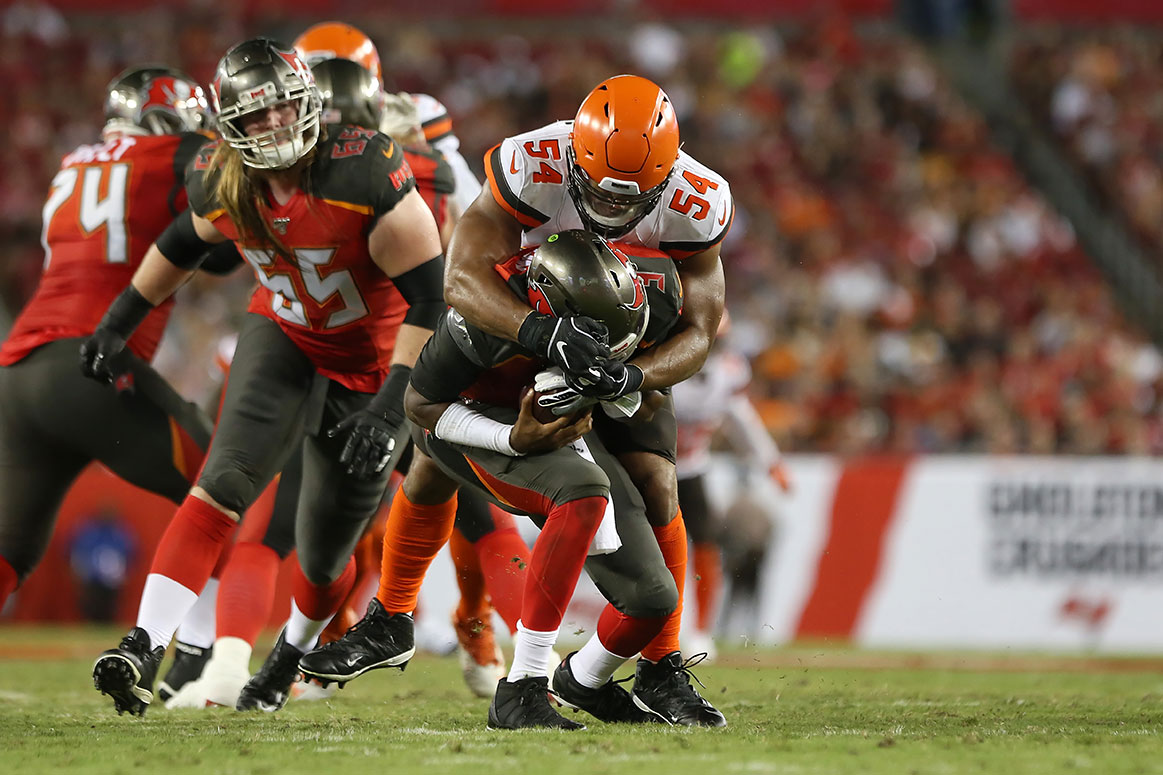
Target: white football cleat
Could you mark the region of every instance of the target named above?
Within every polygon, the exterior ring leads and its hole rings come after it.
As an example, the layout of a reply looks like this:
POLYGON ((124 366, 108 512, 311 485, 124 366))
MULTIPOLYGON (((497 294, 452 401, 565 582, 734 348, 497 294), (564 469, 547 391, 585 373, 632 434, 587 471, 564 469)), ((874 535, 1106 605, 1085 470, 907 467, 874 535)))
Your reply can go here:
POLYGON ((250 679, 249 663, 252 647, 242 639, 228 637, 218 639, 215 644, 213 655, 206 664, 199 679, 186 684, 166 702, 166 709, 187 708, 203 708, 221 706, 233 709, 243 688, 250 679))

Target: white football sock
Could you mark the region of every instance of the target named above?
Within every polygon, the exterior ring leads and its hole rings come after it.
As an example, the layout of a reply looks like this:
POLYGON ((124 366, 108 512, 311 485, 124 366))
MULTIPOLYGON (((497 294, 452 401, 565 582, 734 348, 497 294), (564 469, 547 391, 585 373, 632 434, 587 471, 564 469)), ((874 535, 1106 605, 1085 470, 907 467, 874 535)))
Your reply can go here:
POLYGON ((545 677, 552 650, 557 638, 558 630, 542 632, 527 629, 519 620, 514 641, 514 657, 507 679, 511 683, 527 677, 545 677))
POLYGON ((208 648, 214 643, 216 635, 216 606, 220 579, 210 578, 194 604, 180 624, 177 633, 177 638, 180 642, 200 648, 208 648))
POLYGON ((583 686, 596 689, 600 687, 612 678, 617 669, 629 658, 612 653, 601 644, 599 637, 596 633, 567 661, 574 679, 583 686))
POLYGON ((152 648, 167 647, 175 631, 197 599, 197 593, 168 577, 151 572, 147 577, 143 590, 136 624, 149 634, 152 648))
POLYGON ((305 652, 313 648, 319 635, 331 620, 331 616, 321 620, 313 620, 306 617, 292 599, 291 612, 285 630, 285 642, 299 650, 305 652))
POLYGON ((207 672, 212 669, 216 672, 245 672, 249 674, 249 666, 253 648, 248 642, 241 638, 230 636, 215 640, 213 654, 206 667, 207 672))

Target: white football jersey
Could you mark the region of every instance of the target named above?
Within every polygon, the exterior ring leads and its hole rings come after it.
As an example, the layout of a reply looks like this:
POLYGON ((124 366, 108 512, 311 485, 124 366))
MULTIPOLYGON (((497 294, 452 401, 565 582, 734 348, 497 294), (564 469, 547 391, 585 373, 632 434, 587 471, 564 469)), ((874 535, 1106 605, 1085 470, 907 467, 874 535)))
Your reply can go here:
POLYGON ((734 397, 744 394, 751 378, 750 366, 739 353, 715 349, 710 355, 698 373, 673 387, 672 393, 678 430, 677 456, 676 465, 679 479, 704 474, 709 467, 712 438, 725 421, 734 397))
POLYGON ((455 188, 453 199, 460 211, 464 212, 480 193, 482 186, 459 150, 459 140, 453 131, 452 120, 445 106, 438 99, 426 94, 410 94, 411 98, 416 106, 424 135, 430 146, 442 154, 453 171, 455 180, 455 188))
MULTIPOLYGON (((559 121, 536 130, 505 139, 485 155, 485 170, 493 196, 500 205, 524 226, 523 245, 539 244, 553 232, 585 227, 568 191, 569 166, 566 153, 573 121, 559 121)), ((678 260, 719 244, 729 230, 734 212, 734 206, 727 181, 680 150, 674 170, 657 206, 619 241, 662 250, 678 260)))

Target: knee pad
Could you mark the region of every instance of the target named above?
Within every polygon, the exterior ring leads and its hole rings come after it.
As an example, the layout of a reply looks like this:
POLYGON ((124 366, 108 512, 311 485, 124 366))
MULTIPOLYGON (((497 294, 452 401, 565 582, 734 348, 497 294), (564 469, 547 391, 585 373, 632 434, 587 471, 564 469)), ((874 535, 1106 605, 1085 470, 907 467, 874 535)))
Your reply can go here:
POLYGON ((213 473, 204 473, 199 479, 197 485, 207 492, 217 503, 241 515, 251 506, 256 496, 254 479, 235 469, 213 473))
POLYGON ((620 604, 615 602, 615 608, 625 615, 637 618, 651 618, 668 616, 676 610, 679 600, 677 587, 672 575, 668 572, 663 575, 655 574, 642 580, 627 594, 620 595, 620 604))

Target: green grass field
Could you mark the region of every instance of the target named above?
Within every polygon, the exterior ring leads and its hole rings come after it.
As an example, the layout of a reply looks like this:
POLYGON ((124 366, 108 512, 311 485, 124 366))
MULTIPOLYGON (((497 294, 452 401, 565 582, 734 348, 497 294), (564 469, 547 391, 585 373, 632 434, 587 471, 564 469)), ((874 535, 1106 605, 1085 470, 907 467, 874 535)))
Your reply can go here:
POLYGON ((978 655, 906 655, 805 648, 730 652, 718 664, 697 670, 714 702, 727 714, 731 726, 723 731, 609 726, 587 719, 589 729, 576 733, 494 732, 485 729, 487 703, 471 697, 461 683, 455 658, 418 657, 404 674, 384 670, 358 680, 326 702, 293 702, 277 715, 243 715, 230 710, 170 711, 155 705, 143 719, 116 716, 110 701, 91 688, 91 660, 121 635, 111 630, 62 630, 6 626, 0 630, 0 773, 271 773, 378 773, 470 771, 476 773, 623 773, 726 775, 730 773, 881 773, 899 775, 950 773, 1163 773, 1163 744, 1159 736, 1163 693, 1163 664, 1158 660, 1090 660, 978 655))

